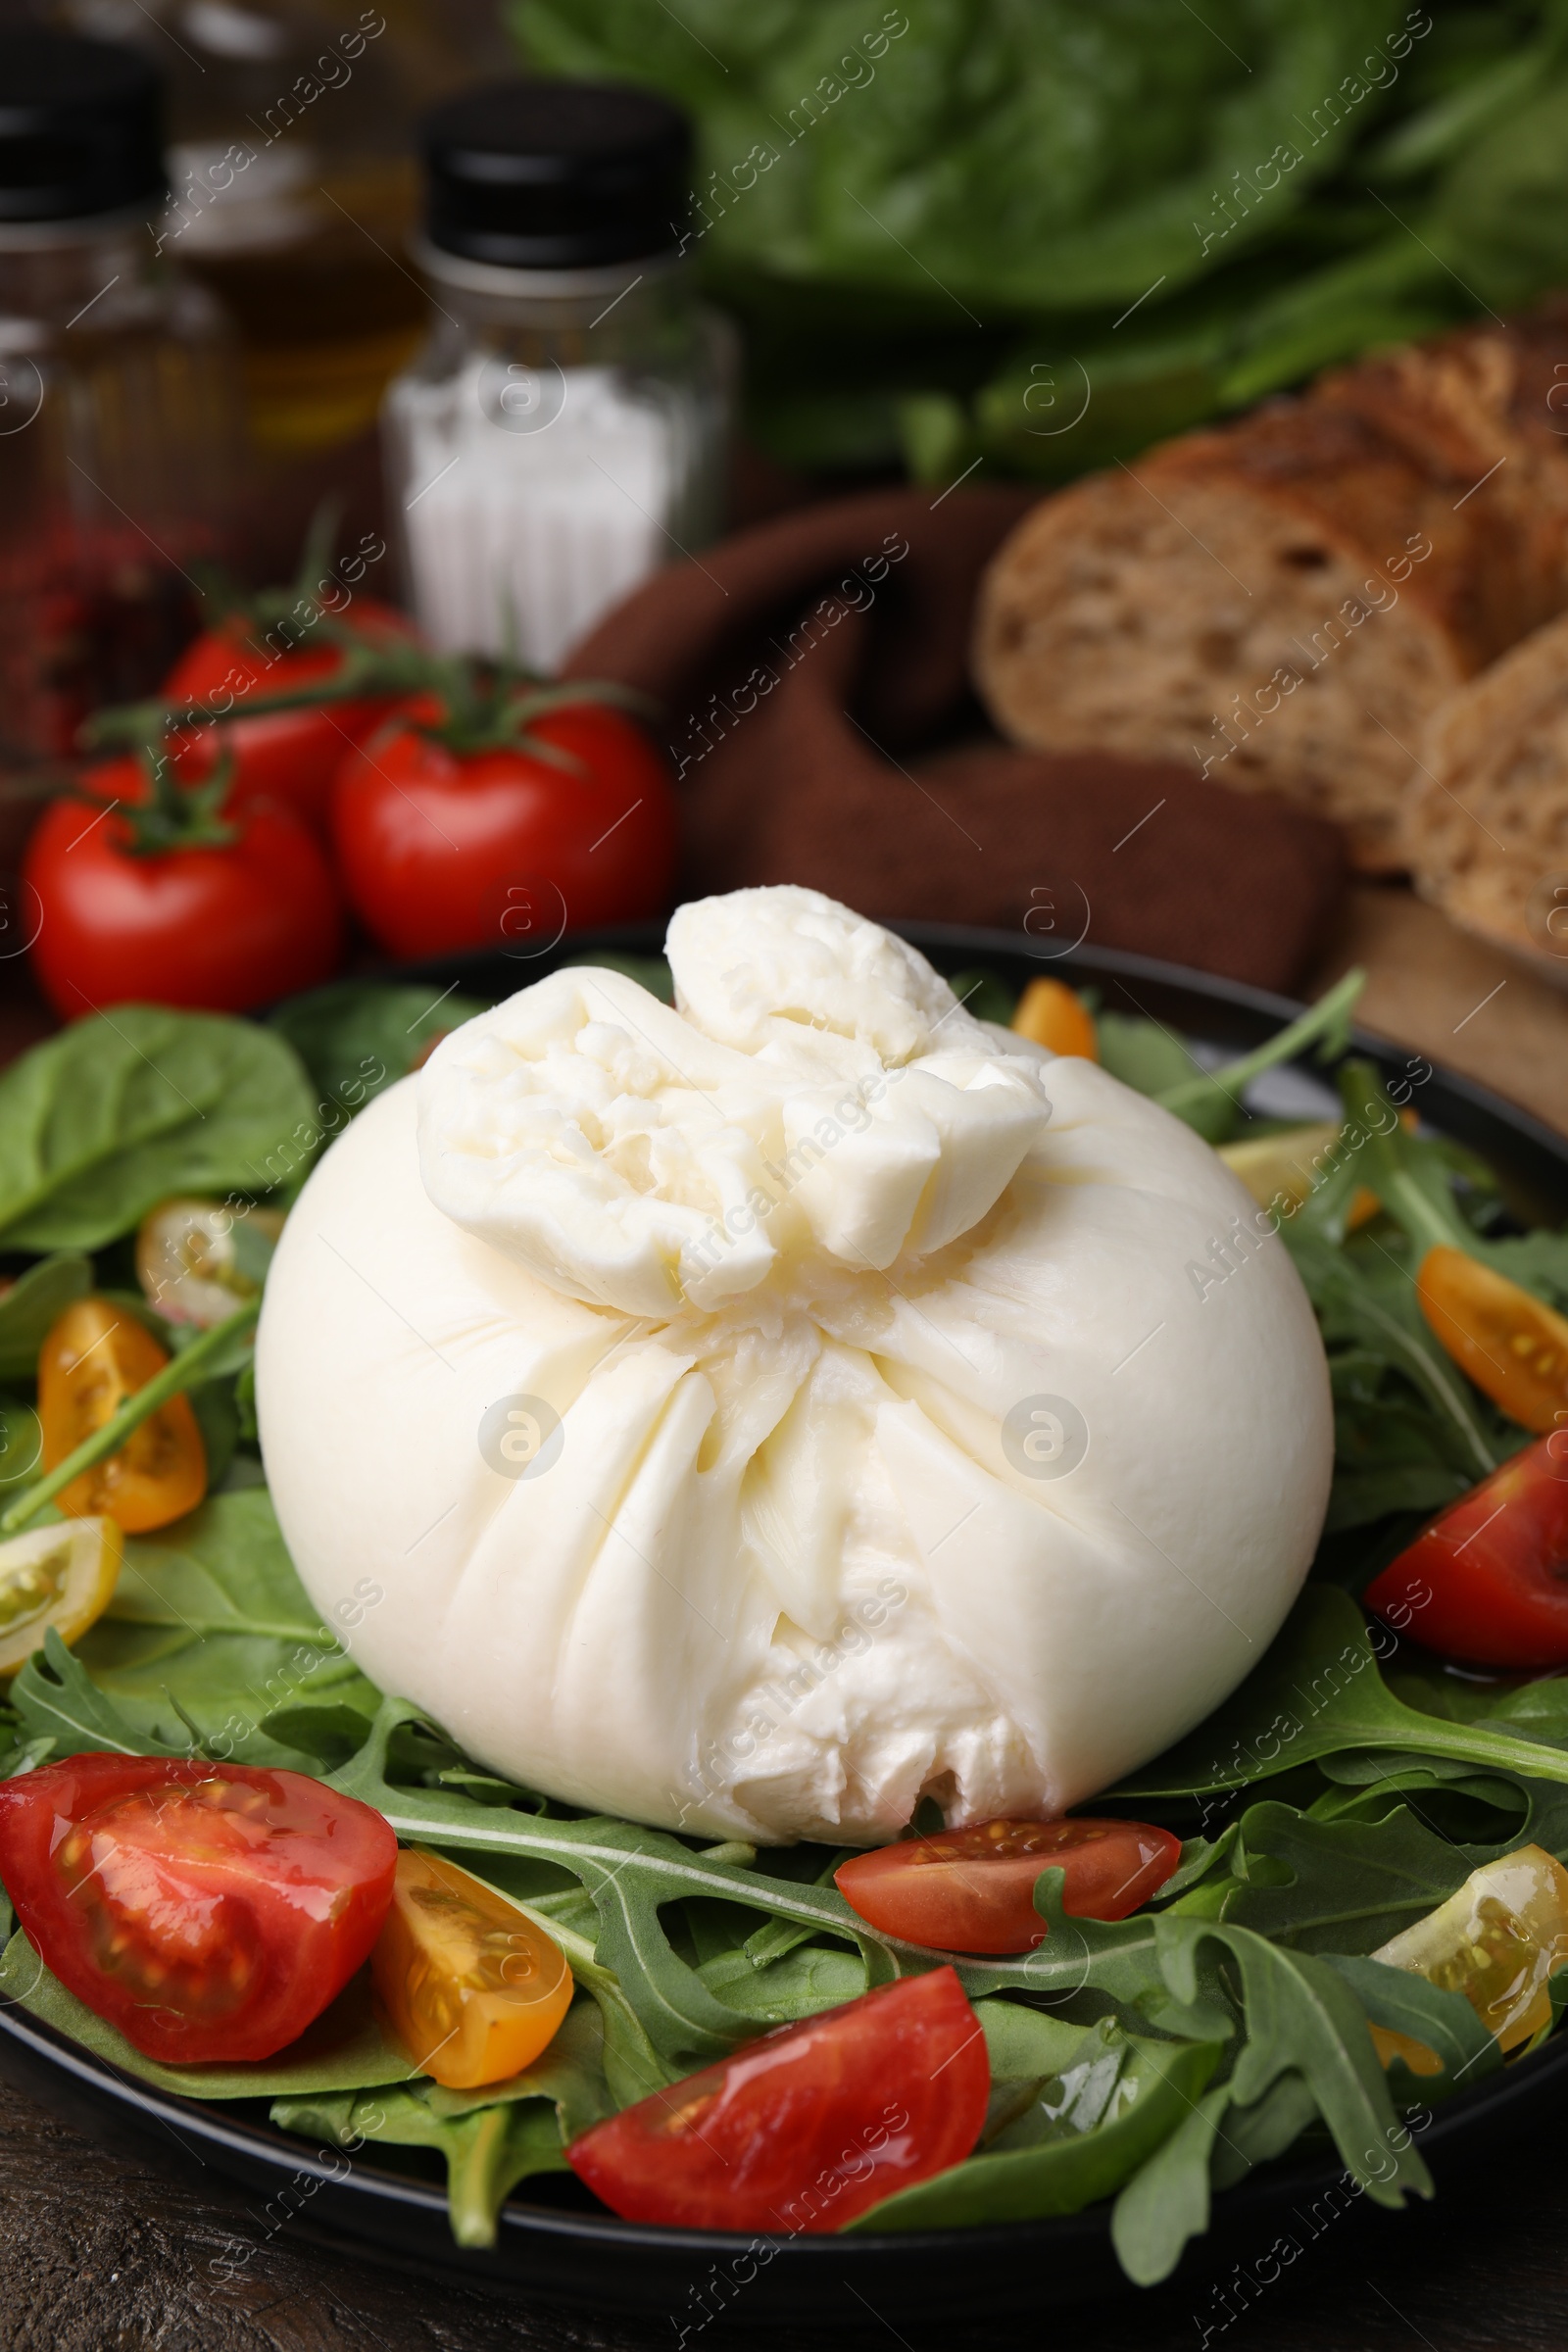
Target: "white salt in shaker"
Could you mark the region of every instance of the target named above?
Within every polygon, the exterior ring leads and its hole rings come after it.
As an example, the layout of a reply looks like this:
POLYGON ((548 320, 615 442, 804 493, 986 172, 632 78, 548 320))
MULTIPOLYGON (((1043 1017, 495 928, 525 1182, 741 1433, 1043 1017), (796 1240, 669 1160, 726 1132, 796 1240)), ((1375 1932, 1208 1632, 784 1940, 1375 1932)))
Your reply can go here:
POLYGON ((387 390, 382 419, 392 512, 399 524, 410 605, 437 649, 512 657, 535 671, 555 671, 569 646, 655 568, 697 549, 719 530, 732 357, 730 329, 701 307, 683 251, 690 172, 690 129, 677 109, 640 89, 533 79, 488 86, 437 108, 423 123, 429 196, 426 229, 416 255, 431 285, 431 339, 387 390))

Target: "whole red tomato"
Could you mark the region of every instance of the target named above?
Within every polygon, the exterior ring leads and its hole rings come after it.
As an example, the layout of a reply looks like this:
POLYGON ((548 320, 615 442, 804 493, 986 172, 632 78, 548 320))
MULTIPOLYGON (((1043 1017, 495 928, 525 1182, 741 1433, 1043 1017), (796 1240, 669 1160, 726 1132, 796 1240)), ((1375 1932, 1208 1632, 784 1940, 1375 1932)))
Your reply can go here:
POLYGON ((221 813, 212 806, 217 784, 191 792, 167 777, 155 793, 140 762, 127 757, 89 770, 83 788, 104 807, 95 815, 90 801, 64 798, 46 808, 29 839, 23 869, 24 888, 38 928, 31 950, 32 965, 51 1004, 66 1018, 127 1000, 239 1012, 325 980, 338 964, 342 931, 339 896, 322 850, 307 827, 286 807, 261 804, 221 813), (167 818, 161 831, 149 828, 155 811, 167 818))
POLYGON ((394 1832, 374 1809, 295 1772, 92 1752, 9 1780, 0 1790, 0 1870, 28 1940, 62 1984, 146 2054, 169 2063, 261 2060, 288 2044, 324 2009, 367 1958, 389 1906, 397 1855, 394 1832))
POLYGON ((673 889, 678 846, 676 802, 666 766, 648 739, 627 716, 605 703, 583 699, 527 714, 527 702, 518 704, 514 740, 494 740, 507 721, 457 731, 415 710, 374 736, 341 770, 333 794, 332 828, 339 868, 352 905, 378 941, 395 955, 416 958, 473 947, 546 946, 561 933, 630 921, 663 911, 673 889))
POLYGON ((284 804, 319 831, 326 827, 331 783, 340 765, 392 707, 391 698, 354 699, 262 716, 242 716, 248 703, 330 679, 341 670, 356 638, 377 651, 411 642, 414 632, 404 616, 372 599, 358 599, 342 624, 318 619, 293 650, 280 650, 260 619, 237 612, 194 640, 165 680, 164 699, 171 705, 199 705, 225 724, 223 741, 235 760, 232 805, 263 798, 284 804))

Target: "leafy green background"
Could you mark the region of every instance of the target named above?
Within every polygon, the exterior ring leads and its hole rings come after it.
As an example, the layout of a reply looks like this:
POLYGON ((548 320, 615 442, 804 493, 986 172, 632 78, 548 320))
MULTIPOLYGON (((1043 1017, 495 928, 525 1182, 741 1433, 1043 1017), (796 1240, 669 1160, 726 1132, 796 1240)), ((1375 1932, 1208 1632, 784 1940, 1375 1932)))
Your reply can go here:
POLYGON ((1200 10, 1157 0, 904 0, 889 10, 852 0, 685 0, 675 12, 635 0, 512 0, 509 15, 525 56, 543 71, 647 81, 692 110, 699 128, 697 252, 710 287, 741 316, 749 338, 750 428, 781 461, 813 469, 909 463, 923 479, 950 481, 969 463, 1054 478, 1123 454, 1366 350, 1526 300, 1568 278, 1568 14, 1561 0, 1450 0, 1432 9, 1386 0, 1214 0, 1200 10))

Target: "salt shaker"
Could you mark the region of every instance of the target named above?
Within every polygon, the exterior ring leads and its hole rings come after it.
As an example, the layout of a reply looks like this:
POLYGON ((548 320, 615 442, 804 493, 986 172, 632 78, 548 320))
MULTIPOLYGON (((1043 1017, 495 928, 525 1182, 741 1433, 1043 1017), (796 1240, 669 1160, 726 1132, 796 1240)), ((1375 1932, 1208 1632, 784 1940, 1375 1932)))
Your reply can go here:
POLYGON ((416 254, 431 287, 432 328, 426 348, 390 385, 383 408, 384 445, 411 607, 437 648, 506 658, 548 674, 588 628, 659 565, 691 553, 719 530, 734 343, 728 325, 702 307, 685 259, 691 135, 683 115, 645 90, 539 79, 492 84, 438 107, 423 123, 429 214, 416 254))

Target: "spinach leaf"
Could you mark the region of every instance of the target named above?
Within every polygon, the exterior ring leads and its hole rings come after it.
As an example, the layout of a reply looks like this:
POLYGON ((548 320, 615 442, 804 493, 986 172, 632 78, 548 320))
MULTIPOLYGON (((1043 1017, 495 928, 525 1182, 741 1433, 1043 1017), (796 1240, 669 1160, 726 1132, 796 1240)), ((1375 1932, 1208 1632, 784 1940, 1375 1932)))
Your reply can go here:
POLYGON ((343 2091, 404 2082, 413 2071, 407 2052, 384 2033, 376 2019, 368 1971, 362 1971, 293 2044, 264 2061, 170 2066, 150 2058, 134 2048, 116 2028, 90 2010, 52 1976, 20 1930, 11 1938, 0 1960, 0 1999, 17 2003, 125 2073, 165 2090, 196 2098, 219 2100, 343 2091))
POLYGON ((1092 2085, 1095 2059, 1087 2055, 1051 2085, 1038 2111, 1044 2122, 1035 2143, 977 2155, 934 2179, 890 2196, 850 2224, 845 2233, 999 2224, 1071 2213, 1114 2192, 1182 2121, 1213 2073, 1221 2053, 1210 2043, 1131 2040, 1105 2104, 1078 2103, 1092 2085))
POLYGON ((405 1076, 433 1042, 488 1007, 477 999, 432 987, 352 980, 337 981, 288 1001, 269 1015, 269 1025, 294 1049, 321 1099, 316 1113, 332 1132, 385 1087, 405 1076))
POLYGON ((126 1539, 122 1574, 109 1609, 71 1653, 52 1639, 45 1657, 31 1658, 17 1679, 12 1700, 28 1732, 72 1737, 77 1747, 105 1746, 129 1752, 203 1753, 225 1760, 315 1770, 313 1756, 284 1744, 262 1729, 263 1719, 284 1704, 328 1698, 369 1714, 375 1694, 319 1622, 288 1558, 266 1489, 254 1488, 213 1496, 188 1517, 153 1535, 126 1539))
POLYGON ((974 1019, 995 1024, 1004 1028, 1010 1027, 1018 1000, 1017 993, 994 971, 984 967, 974 967, 949 974, 949 984, 958 1002, 974 1019))
POLYGON ((1311 1583, 1258 1667, 1201 1727, 1112 1792, 1118 1802, 1154 1796, 1204 1795, 1250 1785, 1344 1748, 1366 1748, 1444 1757, 1480 1767, 1568 1784, 1568 1750, 1510 1733, 1491 1723, 1458 1723, 1402 1704, 1385 1685, 1360 1609, 1333 1586, 1311 1583))
MULTIPOLYGON (((1143 7, 1108 19, 1087 6, 1017 13, 996 0, 955 8, 921 0, 882 16, 875 38, 851 14, 798 0, 747 15, 718 0, 694 0, 677 21, 635 0, 515 0, 512 18, 531 59, 548 72, 649 81, 695 112, 704 141, 701 171, 726 174, 751 153, 751 177, 739 202, 713 198, 707 254, 728 287, 788 283, 792 329, 813 284, 841 326, 866 314, 889 331, 928 313, 951 336, 965 311, 989 318, 1105 305, 1114 313, 1156 286, 1182 287, 1279 232, 1361 127, 1348 106, 1307 130, 1301 124, 1397 21, 1394 8, 1326 0, 1305 14, 1250 0, 1220 9, 1221 33, 1207 42, 1187 11, 1143 7), (1220 216, 1214 194, 1279 149, 1296 160, 1265 201, 1220 216)), ((1371 112, 1382 102, 1356 83, 1371 112)))
POLYGON ((319 1139, 304 1071, 289 1046, 268 1030, 246 1020, 137 1005, 80 1020, 37 1046, 0 1074, 0 1244, 9 1249, 89 1250, 128 1232, 156 1202, 173 1193, 266 1193, 304 1166, 319 1139))
POLYGON ((607 951, 570 956, 563 959, 562 968, 596 967, 615 971, 635 981, 664 1004, 674 1005, 674 984, 671 970, 664 956, 647 956, 607 951))
MULTIPOLYGON (((16 1397, 0 1394, 0 1491, 19 1487, 33 1477, 41 1460, 42 1445, 41 1425, 34 1407, 16 1397)), ((10 1502, 10 1494, 0 1494, 0 1500, 10 1502)))
POLYGON ((60 1251, 25 1270, 0 1299, 0 1382, 33 1381, 40 1347, 53 1323, 66 1306, 91 1290, 93 1269, 89 1258, 77 1251, 60 1251))

